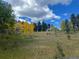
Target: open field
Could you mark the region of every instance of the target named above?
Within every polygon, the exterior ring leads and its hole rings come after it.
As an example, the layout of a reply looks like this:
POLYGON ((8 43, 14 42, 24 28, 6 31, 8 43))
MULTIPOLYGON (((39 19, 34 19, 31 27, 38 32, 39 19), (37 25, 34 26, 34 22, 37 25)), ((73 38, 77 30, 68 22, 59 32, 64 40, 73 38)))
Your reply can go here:
POLYGON ((37 32, 39 33, 34 33, 30 36, 33 38, 27 40, 34 40, 32 42, 28 44, 21 47, 18 47, 12 50, 10 50, 2 51, 0 48, 0 59, 59 59, 57 58, 62 59, 62 56, 64 59, 67 58, 68 59, 70 57, 76 59, 76 58, 79 59, 78 56, 79 58, 79 33, 71 34, 71 38, 69 41, 66 34, 62 32, 57 32, 57 34, 56 36, 54 32, 45 33, 47 32, 37 32))

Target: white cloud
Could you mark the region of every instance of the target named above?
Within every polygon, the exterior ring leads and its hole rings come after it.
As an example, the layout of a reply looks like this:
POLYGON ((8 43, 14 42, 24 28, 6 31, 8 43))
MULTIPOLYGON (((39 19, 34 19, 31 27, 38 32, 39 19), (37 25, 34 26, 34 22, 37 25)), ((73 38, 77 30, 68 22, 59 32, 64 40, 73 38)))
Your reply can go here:
POLYGON ((50 4, 54 5, 60 3, 60 4, 64 4, 68 5, 71 1, 72 0, 5 0, 8 2, 13 6, 13 10, 14 10, 16 15, 19 16, 27 16, 32 18, 33 19, 38 19, 42 18, 40 19, 49 18, 50 17, 59 19, 60 17, 61 16, 57 16, 54 12, 53 14, 53 10, 52 12, 48 7, 48 4, 50 4))
POLYGON ((25 20, 20 18, 16 17, 17 21, 27 22, 25 20))
POLYGON ((35 0, 39 5, 44 6, 50 4, 54 5, 58 4, 58 3, 67 5, 71 3, 70 2, 73 0, 35 0))

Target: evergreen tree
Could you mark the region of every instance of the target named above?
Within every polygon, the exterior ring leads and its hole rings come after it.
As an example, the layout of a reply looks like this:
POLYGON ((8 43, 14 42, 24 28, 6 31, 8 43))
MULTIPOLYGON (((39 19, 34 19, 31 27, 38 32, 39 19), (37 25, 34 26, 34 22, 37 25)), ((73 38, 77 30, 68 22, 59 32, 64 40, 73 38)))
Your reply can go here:
POLYGON ((37 27, 38 32, 40 32, 42 29, 41 23, 39 21, 37 27))
POLYGON ((76 25, 77 21, 75 15, 73 13, 71 16, 71 21, 73 28, 74 32, 76 29, 76 25))
POLYGON ((66 18, 65 23, 65 30, 68 35, 70 32, 70 27, 69 22, 66 18))
POLYGON ((52 26, 50 24, 47 25, 48 29, 52 26))
POLYGON ((38 24, 34 23, 34 31, 37 32, 37 25, 38 24))
POLYGON ((5 33, 6 31, 6 29, 12 29, 14 25, 15 21, 14 19, 14 15, 12 13, 13 11, 11 5, 6 2, 5 2, 1 0, 0 1, 0 31, 1 33, 5 33))
POLYGON ((42 31, 46 31, 48 27, 46 23, 43 21, 42 24, 42 31))
POLYGON ((70 33, 70 23, 66 18, 65 23, 65 32, 66 30, 68 40, 72 39, 71 38, 70 33))
POLYGON ((77 25, 79 31, 79 13, 76 18, 77 18, 77 25))

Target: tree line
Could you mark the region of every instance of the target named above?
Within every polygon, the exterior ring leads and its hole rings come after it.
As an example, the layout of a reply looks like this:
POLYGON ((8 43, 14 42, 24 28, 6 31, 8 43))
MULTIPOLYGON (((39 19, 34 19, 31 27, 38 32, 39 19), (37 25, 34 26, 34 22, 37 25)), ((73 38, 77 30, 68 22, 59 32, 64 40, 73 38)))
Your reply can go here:
POLYGON ((41 22, 35 23, 34 24, 34 31, 37 32, 46 31, 50 28, 50 24, 46 24, 43 20, 41 24, 41 22))
MULTIPOLYGON (((13 29, 15 24, 15 17, 13 13, 12 7, 9 3, 5 2, 2 0, 0 0, 0 33, 11 32, 12 32, 13 29), (11 31, 10 32, 10 30, 11 30, 11 31)), ((61 27, 62 25, 62 30, 67 32, 68 34, 72 29, 74 32, 79 30, 79 13, 78 15, 72 14, 70 18, 70 21, 67 19, 63 21, 62 20, 62 24, 61 27)), ((35 29, 34 27, 34 31, 38 32, 37 31, 39 32, 42 31, 47 31, 48 28, 50 28, 50 24, 46 24, 43 20, 41 24, 41 22, 36 23, 38 24, 34 23, 35 29)))
POLYGON ((64 31, 68 33, 72 31, 74 32, 79 31, 79 14, 75 15, 76 14, 71 14, 70 19, 67 19, 63 21, 62 22, 61 27, 63 32, 64 31))
MULTIPOLYGON (((12 33, 13 30, 14 32, 13 28, 14 30, 14 26, 16 22, 15 19, 15 15, 13 13, 12 6, 8 3, 2 0, 0 0, 0 33, 12 33)), ((35 23, 34 24, 35 28, 34 29, 35 32, 46 31, 47 31, 48 28, 50 28, 50 24, 46 24, 43 20, 41 24, 41 22, 35 23)))

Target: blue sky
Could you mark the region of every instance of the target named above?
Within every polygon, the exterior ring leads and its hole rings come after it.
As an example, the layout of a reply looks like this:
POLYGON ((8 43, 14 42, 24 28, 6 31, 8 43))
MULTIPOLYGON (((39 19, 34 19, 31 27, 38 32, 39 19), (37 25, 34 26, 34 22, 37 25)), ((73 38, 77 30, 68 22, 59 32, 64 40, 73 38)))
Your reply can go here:
POLYGON ((72 0, 72 2, 68 5, 63 5, 59 4, 52 6, 53 5, 49 5, 49 7, 52 11, 53 8, 53 12, 56 14, 61 16, 63 20, 65 18, 69 18, 69 16, 73 13, 78 14, 79 12, 79 0, 72 0), (67 15, 64 15, 65 14, 67 15))
MULTIPOLYGON (((52 5, 50 4, 48 5, 49 7, 53 12, 61 17, 62 18, 57 21, 54 22, 58 22, 59 22, 59 26, 57 25, 56 25, 59 29, 60 27, 60 25, 61 21, 67 19, 69 19, 71 14, 75 13, 73 14, 79 14, 79 0, 72 0, 72 2, 68 5, 56 4, 58 5, 52 5)), ((56 24, 57 23, 55 23, 55 24, 56 24)))
POLYGON ((73 13, 78 14, 79 12, 79 0, 4 0, 11 4, 14 11, 14 15, 15 14, 17 18, 15 19, 26 20, 28 22, 35 22, 42 21, 42 20, 46 22, 47 23, 51 23, 49 24, 56 26, 54 27, 60 28, 61 22, 61 21, 65 19, 69 19, 71 14, 73 13))

